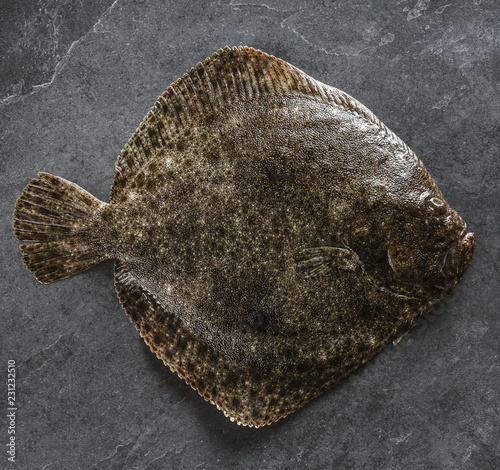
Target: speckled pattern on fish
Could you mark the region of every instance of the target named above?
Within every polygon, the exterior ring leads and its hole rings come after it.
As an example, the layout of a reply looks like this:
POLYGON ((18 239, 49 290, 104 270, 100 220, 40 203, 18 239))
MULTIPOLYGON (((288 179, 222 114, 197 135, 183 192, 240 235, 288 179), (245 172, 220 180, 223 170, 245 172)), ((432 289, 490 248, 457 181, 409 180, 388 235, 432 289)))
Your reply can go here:
POLYGON ((341 380, 413 326, 419 316, 452 291, 470 263, 476 240, 460 216, 449 206, 419 158, 368 109, 341 90, 320 83, 286 62, 249 47, 223 48, 171 85, 156 103, 119 155, 109 204, 100 201, 75 184, 44 172, 31 181, 16 204, 14 227, 18 240, 35 243, 21 245, 24 262, 41 282, 48 283, 74 275, 106 259, 115 259, 115 285, 122 305, 153 352, 205 398, 238 423, 259 427, 284 417, 341 380))

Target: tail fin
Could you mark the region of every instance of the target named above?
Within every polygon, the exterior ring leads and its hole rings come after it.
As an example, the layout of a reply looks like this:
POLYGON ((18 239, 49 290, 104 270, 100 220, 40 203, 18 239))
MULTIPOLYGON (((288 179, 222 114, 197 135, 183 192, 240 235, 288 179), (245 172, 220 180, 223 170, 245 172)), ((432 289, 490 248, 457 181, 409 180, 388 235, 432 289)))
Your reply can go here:
POLYGON ((39 178, 30 182, 16 203, 14 227, 17 240, 37 242, 33 244, 20 246, 24 263, 35 275, 39 281, 46 284, 72 276, 97 264, 107 258, 96 240, 98 233, 96 226, 96 217, 107 204, 100 201, 80 187, 66 180, 47 173, 38 173, 39 178))

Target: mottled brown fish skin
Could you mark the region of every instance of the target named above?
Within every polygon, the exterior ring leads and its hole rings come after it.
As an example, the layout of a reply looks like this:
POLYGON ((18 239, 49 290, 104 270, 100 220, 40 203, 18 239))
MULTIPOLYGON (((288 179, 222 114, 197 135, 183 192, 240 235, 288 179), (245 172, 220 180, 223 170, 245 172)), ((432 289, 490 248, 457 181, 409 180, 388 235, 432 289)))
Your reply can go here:
POLYGON ((76 262, 83 269, 104 259, 116 259, 115 286, 122 304, 152 350, 193 387, 238 423, 256 426, 272 423, 322 393, 379 352, 387 343, 409 330, 421 314, 452 291, 470 263, 476 240, 460 216, 448 204, 418 157, 365 107, 342 91, 323 85, 287 63, 249 47, 220 50, 166 90, 118 157, 110 204, 102 203, 70 183, 47 174, 32 182, 18 202, 15 225, 17 238, 39 243, 22 246, 25 262, 44 283, 74 274, 76 262), (69 208, 46 200, 44 214, 35 217, 34 204, 40 206, 40 186, 54 198, 68 200, 88 215, 72 219, 71 228, 58 233, 47 250, 48 236, 34 235, 36 221, 47 221, 57 212, 69 208), (63 263, 59 269, 53 256, 59 241, 65 240, 63 263))

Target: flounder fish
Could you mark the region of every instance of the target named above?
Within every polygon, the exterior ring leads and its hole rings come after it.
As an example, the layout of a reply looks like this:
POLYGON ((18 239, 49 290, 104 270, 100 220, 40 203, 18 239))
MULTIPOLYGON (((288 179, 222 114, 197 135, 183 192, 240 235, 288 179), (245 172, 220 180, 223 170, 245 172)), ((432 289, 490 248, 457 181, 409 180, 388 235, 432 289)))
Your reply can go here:
POLYGON ((319 82, 284 61, 249 47, 223 48, 172 84, 159 98, 118 157, 110 203, 102 202, 75 184, 44 172, 30 182, 16 203, 14 226, 17 239, 29 243, 20 246, 25 264, 43 284, 70 277, 107 259, 115 259, 115 286, 122 305, 153 353, 204 397, 237 423, 257 427, 276 422, 340 381, 412 327, 420 316, 452 291, 470 263, 476 240, 464 221, 449 205, 418 157, 368 109, 345 92, 319 82))

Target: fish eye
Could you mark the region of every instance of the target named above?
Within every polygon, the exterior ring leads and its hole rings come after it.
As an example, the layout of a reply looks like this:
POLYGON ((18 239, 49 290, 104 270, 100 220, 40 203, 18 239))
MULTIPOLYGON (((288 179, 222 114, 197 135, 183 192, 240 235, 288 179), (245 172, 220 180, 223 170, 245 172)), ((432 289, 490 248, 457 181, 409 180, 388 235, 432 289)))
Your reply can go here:
POLYGON ((444 201, 436 197, 433 197, 429 199, 430 203, 439 208, 440 208, 444 205, 444 201))
POLYGON ((427 206, 428 206, 430 210, 434 211, 438 214, 442 214, 446 212, 446 203, 441 199, 437 197, 433 196, 427 199, 427 206))

